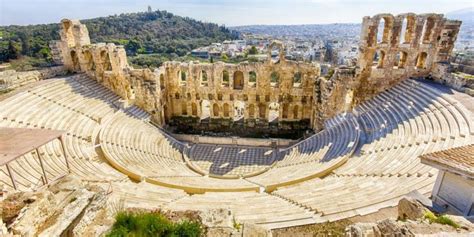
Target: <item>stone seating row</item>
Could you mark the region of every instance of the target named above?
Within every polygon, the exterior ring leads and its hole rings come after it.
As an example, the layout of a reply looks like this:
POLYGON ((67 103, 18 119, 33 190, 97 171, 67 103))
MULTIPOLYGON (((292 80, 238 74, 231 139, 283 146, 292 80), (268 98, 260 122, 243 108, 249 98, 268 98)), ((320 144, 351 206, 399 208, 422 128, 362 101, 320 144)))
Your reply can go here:
POLYGON ((321 214, 320 221, 332 221, 350 217, 357 215, 364 215, 375 212, 382 208, 397 205, 399 199, 414 190, 418 190, 423 194, 429 193, 432 189, 436 177, 427 175, 421 176, 385 176, 381 177, 371 176, 349 177, 343 177, 333 175, 320 179, 315 179, 303 182, 292 186, 280 188, 271 194, 297 203, 314 211, 321 214))

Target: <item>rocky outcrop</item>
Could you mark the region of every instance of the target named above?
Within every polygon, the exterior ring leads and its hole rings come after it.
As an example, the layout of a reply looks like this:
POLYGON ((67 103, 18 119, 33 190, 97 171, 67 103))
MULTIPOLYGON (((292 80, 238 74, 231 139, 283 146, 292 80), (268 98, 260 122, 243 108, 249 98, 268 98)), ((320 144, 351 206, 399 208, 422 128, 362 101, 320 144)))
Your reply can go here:
POLYGON ((400 200, 398 206, 398 219, 405 220, 407 219, 412 220, 416 220, 421 218, 425 215, 424 214, 429 210, 414 198, 407 197, 400 200))
POLYGON ((470 236, 474 235, 474 225, 468 221, 461 217, 447 216, 459 225, 459 228, 455 228, 451 226, 434 223, 430 223, 430 221, 424 218, 425 213, 430 211, 428 209, 415 199, 407 197, 400 200, 398 207, 398 220, 393 218, 378 221, 374 223, 358 223, 351 225, 346 228, 346 237, 364 237, 369 236, 373 237, 398 236, 402 237, 421 236, 470 236))

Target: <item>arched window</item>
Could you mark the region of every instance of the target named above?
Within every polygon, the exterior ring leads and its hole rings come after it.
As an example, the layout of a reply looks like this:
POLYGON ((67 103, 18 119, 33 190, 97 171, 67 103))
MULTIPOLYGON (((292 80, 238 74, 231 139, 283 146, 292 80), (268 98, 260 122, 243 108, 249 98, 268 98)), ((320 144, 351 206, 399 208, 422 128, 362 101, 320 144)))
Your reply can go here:
POLYGON ((299 87, 301 85, 302 79, 302 74, 301 72, 297 72, 294 74, 293 81, 293 86, 295 87, 299 87))
POLYGON ((86 64, 84 65, 87 67, 84 69, 88 71, 95 70, 95 63, 94 63, 92 55, 90 51, 88 50, 87 50, 83 52, 84 60, 86 64))
POLYGON ((377 51, 376 51, 374 56, 373 63, 374 67, 379 68, 383 68, 384 64, 385 56, 385 52, 381 50, 377 51))
POLYGON ((226 87, 230 86, 229 85, 229 72, 226 70, 224 70, 222 76, 222 85, 226 87))
POLYGON ((395 65, 393 65, 397 68, 404 68, 406 64, 407 57, 407 53, 402 51, 398 53, 395 59, 395 65))
POLYGON ((417 60, 416 67, 419 69, 424 69, 426 65, 425 66, 427 55, 427 53, 426 52, 422 52, 418 55, 417 60))
POLYGON ((187 111, 187 106, 186 102, 183 102, 181 103, 182 115, 187 115, 188 114, 187 111))
POLYGON ((270 85, 273 87, 277 87, 279 83, 280 77, 279 73, 275 72, 272 72, 270 78, 270 85))
POLYGON ((162 74, 160 74, 160 87, 162 90, 165 89, 165 84, 164 75, 162 74))
POLYGON ((288 104, 284 103, 286 104, 283 104, 282 117, 283 119, 287 119, 288 117, 288 104))
POLYGON ((385 23, 385 19, 383 18, 381 18, 379 22, 379 24, 377 30, 377 42, 378 44, 382 43, 386 43, 384 42, 383 41, 384 37, 385 23))
POLYGON ((293 119, 298 119, 299 108, 298 105, 295 105, 293 108, 293 119))
POLYGON ((112 70, 112 69, 109 56, 108 52, 106 50, 102 50, 104 51, 101 51, 100 55, 101 61, 103 64, 103 69, 104 71, 108 71, 112 70))
POLYGON ((180 94, 179 93, 175 93, 175 99, 180 99, 180 94))
POLYGON ((192 103, 192 114, 193 116, 197 116, 197 107, 196 103, 192 103))
POLYGON ((266 117, 266 105, 264 104, 260 104, 259 107, 259 116, 261 119, 265 119, 266 117))
POLYGON ((226 102, 223 107, 224 109, 224 117, 229 117, 229 106, 226 102))
POLYGON ((255 71, 250 71, 249 74, 249 86, 251 87, 255 87, 257 80, 257 75, 255 71))
POLYGON ((255 116, 255 108, 254 104, 250 104, 249 106, 249 110, 248 115, 249 113, 249 118, 254 118, 255 116))
POLYGON ((234 72, 233 80, 234 84, 234 89, 238 89, 239 90, 243 89, 244 80, 244 76, 243 72, 239 71, 235 71, 237 72, 234 72))
POLYGON ((415 20, 413 16, 409 15, 403 19, 401 31, 399 39, 401 45, 402 44, 406 44, 411 43, 415 25, 415 20))
POLYGON ((201 73, 201 85, 204 86, 208 86, 208 79, 206 71, 202 70, 201 73))
POLYGON ((80 71, 80 67, 78 55, 77 55, 76 51, 72 50, 70 53, 72 62, 72 67, 74 71, 80 71))
POLYGON ((213 113, 214 117, 218 117, 219 115, 219 108, 218 104, 213 104, 213 113))
POLYGON ((180 72, 180 84, 182 85, 186 85, 187 78, 186 73, 187 72, 181 71, 180 72))
POLYGON ((435 20, 433 17, 429 17, 425 20, 424 24, 423 29, 422 39, 420 43, 430 43, 431 38, 433 31, 432 33, 435 24, 435 20))

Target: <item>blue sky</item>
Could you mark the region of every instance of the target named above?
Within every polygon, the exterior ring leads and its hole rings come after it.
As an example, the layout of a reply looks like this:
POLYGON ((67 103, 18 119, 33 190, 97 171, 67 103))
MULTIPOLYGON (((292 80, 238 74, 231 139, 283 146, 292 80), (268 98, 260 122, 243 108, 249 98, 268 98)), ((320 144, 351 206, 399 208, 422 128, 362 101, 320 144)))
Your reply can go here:
POLYGON ((359 23, 363 16, 386 12, 397 14, 405 12, 424 13, 432 12, 445 13, 468 7, 474 7, 474 0, 219 0, 90 0, 0 0, 0 25, 18 24, 22 25, 44 23, 55 23, 64 18, 83 19, 129 12, 146 11, 148 4, 154 9, 166 10, 178 15, 191 17, 200 20, 222 24, 229 26, 255 24, 309 24, 342 23, 359 23))

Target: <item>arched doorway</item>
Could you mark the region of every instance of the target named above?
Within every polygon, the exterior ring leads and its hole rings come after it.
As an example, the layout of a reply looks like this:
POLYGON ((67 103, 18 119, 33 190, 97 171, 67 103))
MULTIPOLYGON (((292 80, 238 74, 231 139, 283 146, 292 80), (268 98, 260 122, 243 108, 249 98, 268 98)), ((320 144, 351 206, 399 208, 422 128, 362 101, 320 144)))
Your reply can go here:
POLYGON ((238 89, 239 90, 243 89, 244 79, 244 75, 242 71, 237 71, 235 72, 234 73, 233 81, 234 83, 234 89, 238 89))

